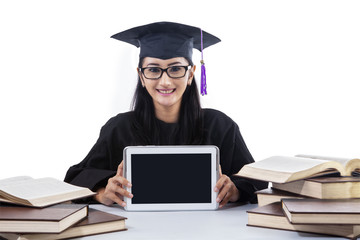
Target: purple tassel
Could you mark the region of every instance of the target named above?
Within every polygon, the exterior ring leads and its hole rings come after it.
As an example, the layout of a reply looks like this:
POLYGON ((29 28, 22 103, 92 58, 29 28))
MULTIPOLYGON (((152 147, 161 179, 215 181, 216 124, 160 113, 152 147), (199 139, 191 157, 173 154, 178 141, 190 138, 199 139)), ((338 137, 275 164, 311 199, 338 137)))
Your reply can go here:
POLYGON ((201 94, 202 96, 207 95, 207 91, 206 87, 207 89, 206 80, 206 72, 205 65, 203 60, 201 60, 201 94))
POLYGON ((202 96, 207 95, 207 91, 206 76, 205 64, 203 58, 203 33, 201 29, 200 28, 201 34, 201 66, 201 87, 200 85, 201 90, 201 94, 202 96))

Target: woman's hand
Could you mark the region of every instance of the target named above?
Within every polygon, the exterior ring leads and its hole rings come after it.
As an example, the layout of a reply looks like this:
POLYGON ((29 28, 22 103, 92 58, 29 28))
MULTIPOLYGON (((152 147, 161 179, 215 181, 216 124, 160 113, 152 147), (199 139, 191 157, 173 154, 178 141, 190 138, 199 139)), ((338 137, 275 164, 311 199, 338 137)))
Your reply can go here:
POLYGON ((133 195, 124 189, 123 186, 129 187, 130 188, 132 186, 130 182, 126 179, 123 176, 123 161, 119 164, 116 175, 108 180, 108 182, 105 188, 102 188, 98 189, 97 194, 94 199, 105 205, 110 205, 114 203, 115 202, 121 206, 125 207, 126 205, 127 204, 123 201, 123 197, 133 198, 133 195))
POLYGON ((220 177, 218 181, 215 186, 214 191, 218 192, 218 196, 216 200, 219 204, 219 208, 221 208, 228 202, 236 202, 240 197, 240 193, 239 191, 231 180, 228 176, 222 174, 221 167, 219 166, 220 177))

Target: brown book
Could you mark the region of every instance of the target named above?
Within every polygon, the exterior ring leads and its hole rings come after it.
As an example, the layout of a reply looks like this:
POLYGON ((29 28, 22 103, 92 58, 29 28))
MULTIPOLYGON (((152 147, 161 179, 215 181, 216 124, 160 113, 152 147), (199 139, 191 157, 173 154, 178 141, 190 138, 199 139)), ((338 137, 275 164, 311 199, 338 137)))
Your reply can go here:
POLYGON ((360 171, 360 159, 350 159, 323 157, 302 155, 293 157, 279 156, 275 156, 259 161, 250 164, 244 165, 237 175, 244 177, 277 183, 282 183, 324 175, 336 172, 343 176, 351 176, 355 172, 360 171))
POLYGON ((75 224, 87 216, 88 210, 87 205, 81 204, 60 204, 45 208, 33 208, 18 206, 0 206, 0 232, 35 232, 58 233, 75 224))
POLYGON ((19 176, 0 180, 0 202, 8 202, 23 205, 37 207, 43 207, 76 199, 81 198, 92 196, 96 194, 87 188, 75 186, 53 178, 44 178, 34 179, 30 177, 26 176, 19 176))
POLYGON ((305 196, 321 199, 341 199, 356 198, 360 198, 360 177, 319 177, 317 178, 312 178, 303 180, 299 180, 287 183, 272 183, 273 188, 305 196))
POLYGON ((338 200, 330 199, 332 200, 314 199, 282 199, 282 207, 285 214, 291 223, 314 224, 360 224, 360 199, 346 199, 338 200))
POLYGON ((267 205, 274 202, 279 202, 284 198, 305 198, 305 197, 300 195, 288 192, 275 189, 271 188, 267 188, 267 189, 260 190, 255 192, 256 195, 257 193, 258 205, 261 206, 267 205))
POLYGON ((269 228, 287 230, 303 232, 314 233, 339 236, 350 238, 354 238, 360 234, 360 225, 335 225, 325 224, 321 225, 303 224, 292 224, 289 222, 282 209, 281 202, 277 202, 247 211, 248 215, 248 226, 262 227, 269 228))
POLYGON ((98 234, 105 233, 127 230, 125 226, 125 222, 126 218, 121 216, 116 215, 93 209, 90 208, 89 211, 88 217, 83 220, 72 227, 71 227, 60 233, 56 234, 37 233, 31 234, 20 234, 0 233, 1 237, 11 240, 48 240, 65 239, 98 234))

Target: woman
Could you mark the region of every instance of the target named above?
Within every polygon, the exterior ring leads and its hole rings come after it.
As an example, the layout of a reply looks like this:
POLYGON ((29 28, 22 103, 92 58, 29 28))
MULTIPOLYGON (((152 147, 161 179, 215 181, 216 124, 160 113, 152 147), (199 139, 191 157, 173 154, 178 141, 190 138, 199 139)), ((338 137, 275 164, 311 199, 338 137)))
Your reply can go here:
POLYGON ((71 167, 66 174, 65 181, 77 185, 87 187, 98 192, 94 199, 106 205, 116 203, 125 207, 124 197, 133 198, 132 194, 125 190, 122 186, 131 187, 131 183, 123 177, 123 165, 122 158, 123 150, 126 146, 143 145, 172 145, 197 144, 216 145, 220 150, 220 164, 222 173, 214 189, 218 194, 219 207, 223 207, 227 202, 246 201, 256 201, 255 191, 267 187, 267 183, 242 178, 233 175, 244 165, 254 161, 243 140, 238 127, 231 119, 221 112, 211 109, 201 109, 200 101, 194 74, 196 67, 192 62, 192 48, 200 50, 221 41, 218 38, 195 27, 169 22, 160 22, 134 28, 115 34, 113 38, 130 43, 140 48, 140 59, 138 69, 138 82, 133 101, 132 111, 120 114, 112 118, 103 126, 98 140, 84 160, 78 164, 71 167))

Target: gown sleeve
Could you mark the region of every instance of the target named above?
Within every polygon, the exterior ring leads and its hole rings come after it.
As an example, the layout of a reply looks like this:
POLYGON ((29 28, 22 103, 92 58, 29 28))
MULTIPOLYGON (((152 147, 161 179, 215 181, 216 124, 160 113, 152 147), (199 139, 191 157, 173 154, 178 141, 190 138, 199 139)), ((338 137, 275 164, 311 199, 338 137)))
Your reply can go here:
POLYGON ((94 146, 84 160, 79 163, 75 165, 70 167, 66 174, 64 181, 78 186, 86 187, 94 191, 102 185, 106 186, 105 181, 116 174, 116 171, 108 167, 107 160, 108 152, 106 143, 102 142, 97 142, 94 146))
POLYGON ((207 120, 208 124, 208 132, 210 140, 208 143, 217 145, 220 150, 220 162, 222 173, 230 177, 240 193, 240 197, 239 201, 255 203, 257 202, 257 198, 255 191, 263 189, 268 187, 268 183, 261 181, 243 178, 236 175, 244 165, 254 162, 254 160, 245 143, 238 126, 234 121, 224 114, 218 111, 208 109, 206 116, 212 120, 207 120))
POLYGON ((121 115, 109 120, 101 129, 99 138, 86 157, 79 163, 70 167, 67 172, 64 181, 79 186, 86 187, 94 191, 101 187, 105 187, 108 179, 116 174, 117 168, 122 160, 122 154, 126 140, 132 139, 129 136, 129 122, 128 117, 121 115))
POLYGON ((266 182, 250 179, 243 178, 234 174, 238 173, 243 166, 250 163, 254 162, 254 160, 246 145, 236 124, 235 124, 233 136, 233 148, 230 147, 229 152, 233 154, 231 155, 232 161, 229 174, 230 178, 238 189, 240 193, 240 197, 239 201, 244 202, 248 201, 252 203, 257 203, 257 197, 255 191, 263 189, 268 187, 268 183, 266 182))

